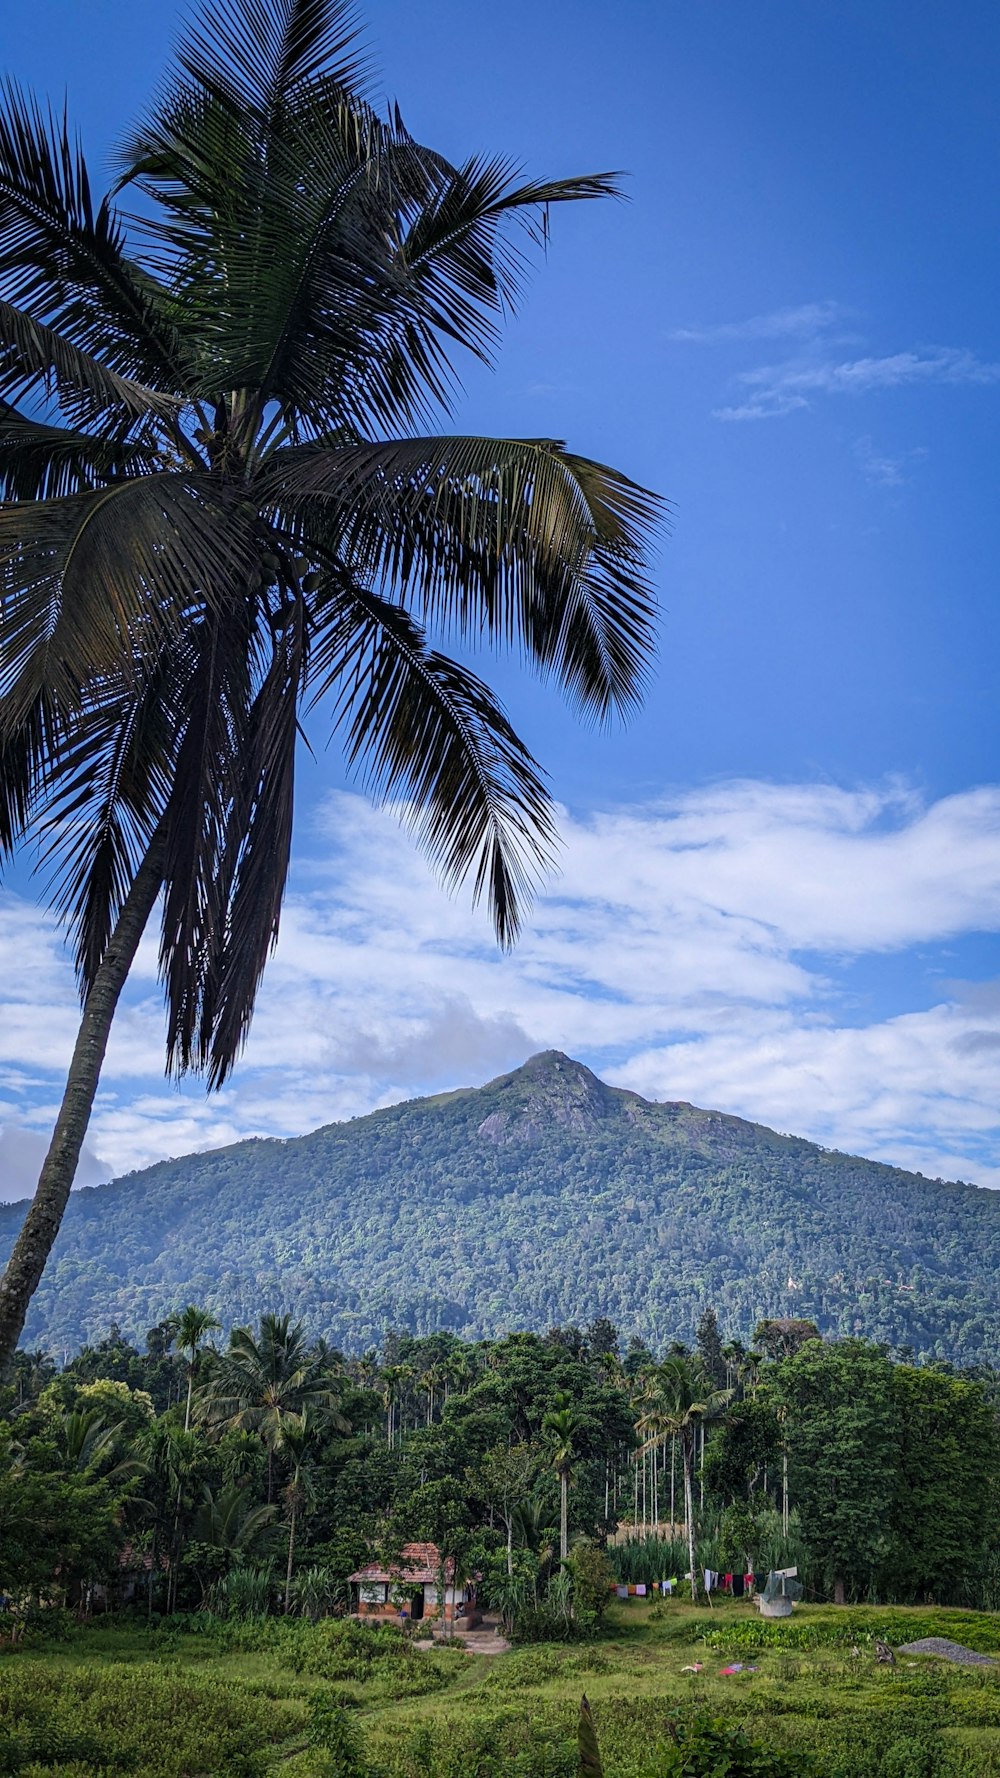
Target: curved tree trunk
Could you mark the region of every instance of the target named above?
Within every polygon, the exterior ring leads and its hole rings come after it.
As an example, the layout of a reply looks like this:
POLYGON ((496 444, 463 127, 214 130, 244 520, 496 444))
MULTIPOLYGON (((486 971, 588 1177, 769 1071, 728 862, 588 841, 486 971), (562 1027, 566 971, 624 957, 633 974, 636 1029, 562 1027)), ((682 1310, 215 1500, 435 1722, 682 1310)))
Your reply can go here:
POLYGON ((50 1147, 43 1163, 36 1192, 0 1283, 0 1383, 8 1376, 29 1307, 61 1225, 91 1115, 115 1010, 162 882, 163 843, 155 838, 135 877, 87 998, 50 1147))

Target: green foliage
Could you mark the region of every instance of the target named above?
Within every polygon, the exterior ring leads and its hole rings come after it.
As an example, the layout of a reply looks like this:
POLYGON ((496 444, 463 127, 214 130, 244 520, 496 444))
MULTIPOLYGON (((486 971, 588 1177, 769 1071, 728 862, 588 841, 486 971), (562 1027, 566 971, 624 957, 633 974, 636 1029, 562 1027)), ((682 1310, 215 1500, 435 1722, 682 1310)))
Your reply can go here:
POLYGON ((592 1713, 585 1694, 581 1699, 577 1730, 579 1778, 603 1778, 603 1768, 592 1713))
POLYGON ((976 1586, 987 1561, 988 1544, 996 1524, 997 1433, 994 1415, 980 1385, 929 1370, 893 1364, 885 1353, 855 1340, 833 1344, 810 1343, 775 1369, 770 1394, 785 1414, 791 1488, 815 1583, 829 1593, 838 1580, 851 1598, 938 1599, 960 1601, 976 1586))
POLYGON ((235 1618, 252 1618, 267 1615, 275 1596, 275 1581, 269 1568, 239 1566, 232 1569, 213 1589, 212 1609, 224 1616, 235 1618))
MULTIPOLYGON (((289 1309, 316 1331, 356 1352, 381 1340, 386 1322, 422 1335, 446 1328, 477 1339, 514 1325, 537 1328, 602 1316, 659 1347, 666 1330, 690 1341, 706 1304, 713 1304, 724 1336, 752 1327, 764 1303, 780 1314, 790 1272, 798 1282, 796 1313, 814 1317, 825 1333, 859 1333, 929 1360, 1000 1361, 1000 1201, 997 1194, 940 1182, 821 1149, 734 1118, 675 1104, 647 1104, 605 1086, 577 1065, 550 1054, 483 1088, 400 1105, 287 1142, 253 1141, 161 1164, 70 1201, 54 1262, 35 1299, 26 1337, 60 1350, 100 1336, 114 1316, 136 1338, 197 1279, 198 1298, 228 1325, 256 1317, 262 1301, 289 1309)), ((0 1206, 0 1264, 22 1213, 16 1206, 0 1206)))
POLYGON ((132 1666, 83 1666, 66 1671, 26 1657, 0 1665, 0 1772, 24 1773, 33 1768, 94 1774, 135 1772, 145 1778, 189 1778, 190 1773, 223 1772, 235 1778, 257 1778, 265 1766, 265 1749, 280 1738, 288 1720, 280 1706, 240 1689, 200 1679, 180 1669, 143 1664, 132 1666))
POLYGON ((988 1655, 994 1655, 1000 1643, 1000 1615, 978 1612, 893 1610, 873 1608, 849 1608, 818 1612, 782 1620, 766 1620, 755 1615, 704 1628, 700 1636, 706 1646, 724 1653, 742 1654, 766 1650, 813 1651, 828 1648, 857 1648, 869 1651, 876 1638, 896 1647, 903 1643, 942 1635, 988 1655))
POLYGON ((588 1543, 576 1544, 566 1564, 571 1577, 573 1605, 575 1612, 584 1614, 587 1621, 596 1623, 604 1615, 610 1599, 610 1591, 614 1581, 614 1573, 606 1552, 588 1543))
POLYGON ((308 1733, 311 1744, 322 1749, 329 1757, 328 1769, 333 1778, 365 1778, 367 1766, 362 1735, 356 1723, 340 1702, 329 1692, 319 1691, 309 1700, 308 1733))
POLYGON ((643 1778, 793 1778, 809 1778, 815 1768, 807 1757, 780 1751, 753 1740, 740 1728, 701 1710, 693 1713, 676 1710, 667 1719, 667 1739, 660 1744, 644 1770, 643 1778))

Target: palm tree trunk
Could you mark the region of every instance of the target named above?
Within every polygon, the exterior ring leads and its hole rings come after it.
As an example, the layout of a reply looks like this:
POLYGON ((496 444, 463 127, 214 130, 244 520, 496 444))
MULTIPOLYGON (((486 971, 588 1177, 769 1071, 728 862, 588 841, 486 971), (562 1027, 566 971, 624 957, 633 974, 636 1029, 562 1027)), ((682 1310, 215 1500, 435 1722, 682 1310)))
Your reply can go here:
POLYGON ((512 1513, 509 1509, 506 1522, 507 1530, 506 1561, 508 1577, 513 1577, 513 1522, 512 1513))
POLYGON ((560 1511, 560 1556, 562 1561, 566 1560, 568 1553, 568 1474, 563 1470, 560 1478, 561 1488, 560 1511))
POLYGON ((190 1420, 193 1386, 194 1365, 193 1360, 188 1369, 188 1385, 184 1429, 185 1433, 188 1433, 190 1429, 190 1420))
POLYGON ((291 1508, 285 1593, 284 1598, 284 1615, 288 1614, 290 1607, 290 1597, 292 1580, 296 1519, 296 1508, 293 1501, 291 1508))
POLYGON ((92 1112, 112 1023, 124 985, 162 882, 164 843, 157 833, 136 874, 84 1004, 80 1026, 53 1135, 41 1172, 36 1192, 0 1283, 0 1384, 9 1375, 30 1304, 60 1228, 92 1112))
POLYGON ((693 1505, 693 1436, 682 1437, 682 1458, 684 1478, 684 1490, 692 1597, 693 1604, 697 1599, 697 1577, 695 1563, 695 1535, 693 1505))

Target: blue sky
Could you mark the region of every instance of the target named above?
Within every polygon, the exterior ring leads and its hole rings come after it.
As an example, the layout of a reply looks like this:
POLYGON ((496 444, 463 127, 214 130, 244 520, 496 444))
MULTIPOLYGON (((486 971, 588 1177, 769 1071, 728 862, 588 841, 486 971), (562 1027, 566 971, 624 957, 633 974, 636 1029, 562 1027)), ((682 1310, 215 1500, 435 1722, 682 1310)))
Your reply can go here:
MULTIPOLYGON (((165 1086, 157 1071, 160 1029, 151 959, 142 960, 95 1121, 86 1177, 259 1129, 287 1133, 413 1092, 485 1077, 551 1041, 654 1097, 687 1097, 930 1171, 1000 1184, 1000 798, 995 705, 1000 614, 996 593, 1000 338, 996 92, 1000 75, 1000 16, 994 7, 780 0, 618 4, 371 0, 364 10, 383 80, 415 133, 456 157, 482 148, 513 152, 537 174, 625 168, 631 201, 564 212, 494 375, 470 369, 455 429, 560 436, 667 494, 674 514, 656 571, 664 615, 657 678, 645 712, 626 733, 595 734, 507 663, 494 676, 565 806, 566 864, 512 961, 493 956, 483 921, 447 904, 383 818, 373 822, 346 787, 332 753, 304 770, 290 916, 245 1066, 221 1101, 165 1086)), ((5 20, 4 64, 29 85, 71 105, 95 166, 154 84, 175 27, 175 10, 108 0, 37 0, 5 20)), ((69 976, 22 873, 0 906, 6 1040, 0 1033, 0 1143, 10 1196, 30 1177, 73 1023, 69 976)))

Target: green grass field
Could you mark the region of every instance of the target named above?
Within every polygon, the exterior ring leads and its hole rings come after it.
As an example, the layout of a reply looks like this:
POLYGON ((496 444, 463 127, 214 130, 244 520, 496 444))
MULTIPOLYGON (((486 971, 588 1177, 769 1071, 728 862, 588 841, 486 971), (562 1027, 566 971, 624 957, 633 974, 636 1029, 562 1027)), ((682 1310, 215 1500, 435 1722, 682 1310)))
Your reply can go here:
POLYGON ((612 1606, 602 1636, 591 1645, 527 1647, 493 1659, 446 1648, 426 1653, 407 1647, 394 1631, 377 1639, 335 1626, 276 1621, 179 1630, 97 1625, 0 1655, 0 1771, 35 1778, 54 1772, 73 1778, 130 1772, 163 1778, 283 1772, 290 1778, 357 1778, 366 1769, 388 1778, 574 1778, 576 1716, 582 1692, 591 1700, 607 1778, 655 1778, 670 1709, 704 1707, 778 1750, 809 1751, 822 1778, 951 1778, 952 1774, 1000 1774, 1000 1669, 961 1668, 925 1658, 900 1656, 895 1669, 876 1666, 870 1640, 877 1634, 897 1645, 927 1635, 943 1635, 989 1654, 1000 1652, 1000 1616, 942 1610, 798 1608, 790 1623, 763 1626, 750 1606, 719 1605, 711 1612, 673 1602, 612 1606), (341 1706, 350 1730, 330 1751, 309 1744, 317 1701, 341 1706), (719 1670, 733 1659, 757 1666, 757 1672, 723 1676, 719 1670))

